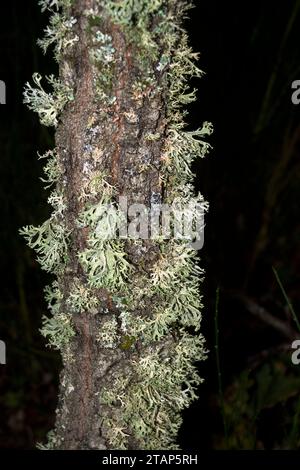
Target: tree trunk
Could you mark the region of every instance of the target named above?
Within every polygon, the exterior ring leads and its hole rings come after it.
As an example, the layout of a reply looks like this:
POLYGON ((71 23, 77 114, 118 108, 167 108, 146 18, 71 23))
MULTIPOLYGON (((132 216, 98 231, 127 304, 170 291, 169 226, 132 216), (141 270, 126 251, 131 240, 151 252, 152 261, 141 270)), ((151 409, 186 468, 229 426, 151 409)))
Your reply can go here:
POLYGON ((37 228, 25 227, 23 231, 31 246, 37 250, 42 267, 56 275, 56 280, 46 293, 52 316, 44 319, 42 331, 52 345, 60 349, 63 357, 59 402, 55 430, 49 434, 48 447, 63 449, 175 449, 177 432, 181 424, 181 410, 195 398, 195 389, 201 381, 196 372, 194 361, 204 359, 203 337, 199 334, 201 301, 197 285, 202 272, 196 265, 194 251, 185 240, 156 238, 108 237, 112 224, 125 222, 119 204, 120 196, 126 197, 128 206, 140 204, 149 209, 180 197, 185 202, 194 201, 206 208, 201 196, 193 197, 189 165, 197 154, 203 156, 209 147, 200 138, 212 129, 207 122, 202 129, 190 133, 183 131, 184 117, 180 106, 193 100, 195 96, 187 91, 186 81, 190 75, 201 75, 193 62, 195 56, 187 46, 185 33, 179 28, 186 3, 179 0, 134 1, 128 0, 41 0, 42 7, 51 11, 50 29, 40 44, 46 49, 53 42, 60 70, 59 80, 49 78, 53 88, 53 95, 46 95, 40 84, 40 77, 35 75, 36 89, 27 84, 25 102, 40 115, 42 124, 57 126, 56 148, 45 155, 49 158, 45 171, 47 184, 56 184, 49 200, 55 209, 49 221, 37 228))

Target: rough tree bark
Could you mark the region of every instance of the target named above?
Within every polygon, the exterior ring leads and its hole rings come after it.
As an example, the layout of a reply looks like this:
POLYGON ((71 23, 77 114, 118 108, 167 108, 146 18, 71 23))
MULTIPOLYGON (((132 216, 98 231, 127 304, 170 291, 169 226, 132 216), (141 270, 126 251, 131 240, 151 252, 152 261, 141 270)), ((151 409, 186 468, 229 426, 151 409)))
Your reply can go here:
POLYGON ((42 8, 51 12, 50 24, 40 45, 46 50, 53 43, 59 67, 59 79, 48 77, 54 91, 48 95, 42 87, 40 75, 33 75, 37 88, 26 85, 25 102, 39 114, 42 124, 56 126, 56 148, 46 153, 45 180, 48 185, 56 185, 48 200, 54 208, 51 218, 39 227, 25 227, 22 231, 29 243, 38 253, 42 268, 55 274, 57 279, 45 290, 52 316, 44 319, 42 331, 52 345, 62 351, 63 365, 55 430, 49 434, 48 447, 63 449, 133 449, 177 448, 176 436, 181 423, 181 410, 195 398, 195 390, 200 381, 193 361, 205 358, 203 339, 199 332, 201 300, 197 286, 202 273, 195 261, 195 254, 185 240, 107 238, 111 221, 120 221, 122 217, 117 203, 119 196, 127 196, 128 206, 136 202, 148 207, 180 198, 185 202, 196 201, 203 209, 207 207, 201 196, 193 197, 190 164, 196 155, 204 156, 208 148, 201 136, 212 131, 209 123, 194 132, 184 132, 184 113, 180 106, 193 100, 195 95, 186 89, 189 76, 202 74, 194 64, 195 55, 189 49, 181 23, 187 4, 180 0, 39 0, 42 8))

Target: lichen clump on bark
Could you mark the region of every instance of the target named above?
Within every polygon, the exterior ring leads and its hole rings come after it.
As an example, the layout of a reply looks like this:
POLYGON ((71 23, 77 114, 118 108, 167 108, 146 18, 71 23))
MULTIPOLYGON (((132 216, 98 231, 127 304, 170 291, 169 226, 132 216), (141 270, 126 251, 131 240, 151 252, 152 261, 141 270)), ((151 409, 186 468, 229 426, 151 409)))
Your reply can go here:
POLYGON ((47 78, 54 91, 49 94, 42 88, 40 75, 34 74, 35 88, 26 84, 24 102, 39 115, 42 124, 57 127, 55 149, 46 153, 45 178, 46 187, 54 187, 48 200, 54 209, 50 219, 38 227, 28 226, 21 231, 37 254, 42 268, 56 276, 52 285, 45 290, 51 316, 44 318, 42 331, 52 346, 61 350, 64 363, 56 427, 49 437, 48 448, 157 449, 177 449, 176 437, 182 421, 181 413, 196 397, 197 386, 202 382, 194 362, 206 358, 204 340, 200 332, 202 303, 198 287, 204 273, 197 264, 196 253, 186 240, 157 238, 153 240, 110 238, 109 231, 123 219, 118 207, 118 196, 125 193, 130 203, 150 204, 153 200, 171 204, 177 198, 185 202, 195 201, 206 211, 207 204, 200 195, 194 195, 191 166, 194 159, 205 155, 211 146, 202 139, 213 130, 209 123, 194 131, 186 131, 184 106, 196 99, 195 91, 188 89, 191 76, 201 77, 202 73, 196 66, 197 54, 192 52, 182 28, 182 21, 189 5, 182 0, 120 0, 39 0, 42 9, 50 12, 50 23, 40 44, 44 51, 51 45, 60 68, 60 78, 47 78), (71 417, 75 407, 80 405, 77 428, 71 417))

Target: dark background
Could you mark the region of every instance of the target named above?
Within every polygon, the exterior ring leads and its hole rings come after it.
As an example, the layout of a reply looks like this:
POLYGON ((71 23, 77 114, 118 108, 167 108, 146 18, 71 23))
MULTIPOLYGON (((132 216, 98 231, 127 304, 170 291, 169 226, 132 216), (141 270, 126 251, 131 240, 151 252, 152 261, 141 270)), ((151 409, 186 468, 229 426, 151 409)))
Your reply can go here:
MULTIPOLYGON (((272 269, 276 269, 285 291, 297 314, 300 309, 300 224, 298 214, 300 190, 300 107, 291 103, 291 82, 300 78, 300 1, 254 1, 242 2, 197 0, 186 24, 194 50, 201 52, 199 65, 206 73, 206 77, 191 84, 199 89, 197 102, 190 106, 189 127, 194 128, 204 120, 211 120, 216 128, 211 140, 214 149, 206 159, 195 163, 196 185, 210 203, 210 211, 206 219, 205 244, 199 255, 207 276, 204 285, 203 329, 210 352, 208 360, 198 367, 206 382, 199 389, 199 399, 185 413, 179 440, 183 448, 212 449, 296 449, 300 447, 300 367, 291 363, 291 342, 300 335, 272 269), (220 370, 223 387, 219 391, 215 344, 216 291, 219 287, 218 317, 220 370)), ((47 195, 41 187, 42 166, 35 156, 53 146, 53 133, 38 123, 37 116, 22 105, 22 89, 35 71, 45 74, 56 73, 56 65, 49 53, 46 58, 35 44, 47 22, 47 15, 42 15, 35 0, 15 1, 1 5, 0 34, 0 78, 7 84, 7 104, 0 106, 1 239, 0 244, 1 274, 0 317, 0 338, 7 344, 7 366, 0 366, 0 448, 33 448, 36 442, 43 440, 54 422, 60 359, 57 353, 48 349, 39 332, 42 315, 46 309, 42 290, 49 280, 36 263, 34 254, 17 234, 22 225, 41 223, 48 216, 47 195)))

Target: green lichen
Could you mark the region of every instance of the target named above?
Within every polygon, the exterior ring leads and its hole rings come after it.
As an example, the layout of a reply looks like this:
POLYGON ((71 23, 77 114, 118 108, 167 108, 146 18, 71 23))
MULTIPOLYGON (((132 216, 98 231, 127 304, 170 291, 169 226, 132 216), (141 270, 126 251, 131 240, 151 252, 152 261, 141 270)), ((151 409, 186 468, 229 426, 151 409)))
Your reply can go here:
POLYGON ((108 0, 105 3, 106 8, 111 16, 114 23, 127 27, 134 27, 142 29, 146 29, 151 21, 151 16, 156 14, 161 11, 162 6, 166 4, 165 0, 154 0, 150 2, 147 0, 138 0, 134 1, 130 0, 122 0, 118 1, 108 0))
POLYGON ((114 56, 115 50, 112 44, 112 36, 105 34, 98 30, 93 37, 94 43, 96 47, 93 48, 90 53, 92 60, 103 65, 109 64, 114 61, 114 56))
POLYGON ((75 334, 74 329, 72 325, 72 317, 68 314, 67 314, 61 312, 49 318, 45 316, 43 318, 43 325, 40 330, 43 336, 48 339, 48 344, 55 349, 63 351, 67 345, 68 346, 71 339, 75 334))
POLYGON ((125 287, 127 277, 131 267, 126 259, 126 254, 124 248, 124 242, 117 238, 117 229, 122 220, 123 215, 112 202, 113 188, 103 181, 103 193, 99 202, 86 209, 81 215, 79 219, 79 227, 89 227, 89 236, 87 242, 88 248, 78 254, 79 259, 88 277, 89 285, 93 287, 106 287, 114 291, 125 287))
POLYGON ((36 445, 37 449, 42 450, 50 450, 54 449, 58 441, 54 431, 52 430, 48 432, 47 437, 47 444, 43 444, 39 443, 36 445))
POLYGON ((143 449, 176 449, 176 437, 182 421, 180 412, 197 397, 196 390, 202 379, 198 376, 194 360, 204 360, 206 354, 203 337, 199 332, 201 321, 201 297, 199 293, 199 285, 203 272, 195 263, 195 252, 182 243, 171 240, 163 244, 161 257, 153 268, 150 280, 141 279, 142 289, 137 283, 130 286, 128 295, 124 298, 115 298, 116 305, 121 312, 119 316, 122 330, 127 332, 125 338, 135 339, 126 343, 126 349, 137 341, 144 346, 144 351, 140 357, 132 361, 132 375, 116 377, 112 388, 103 391, 101 398, 105 404, 118 404, 121 408, 122 414, 118 413, 115 418, 108 417, 108 421, 124 431, 117 435, 109 432, 112 448, 126 448, 126 435, 132 433, 139 441, 143 449), (153 299, 153 313, 149 319, 136 314, 136 308, 143 310, 143 302, 148 298, 153 299), (192 327, 196 333, 189 333, 192 327))
POLYGON ((42 0, 41 3, 43 11, 47 9, 51 11, 51 15, 49 24, 44 31, 44 37, 38 41, 38 44, 42 49, 45 54, 50 45, 54 45, 54 56, 57 62, 60 60, 63 54, 69 53, 72 47, 77 43, 79 39, 78 35, 74 33, 74 25, 78 22, 75 18, 69 15, 69 9, 72 3, 71 0, 51 0, 47 1, 42 0))
POLYGON ((196 399, 195 388, 201 381, 193 364, 196 356, 201 361, 204 357, 203 340, 201 336, 194 338, 182 329, 180 341, 165 356, 163 345, 153 346, 138 360, 133 362, 135 375, 116 377, 112 388, 103 392, 101 396, 101 403, 118 405, 121 411, 114 419, 109 418, 109 425, 124 430, 121 436, 117 436, 113 433, 109 434, 113 448, 120 448, 120 444, 126 448, 126 435, 130 429, 142 444, 144 449, 176 449, 175 439, 182 421, 179 412, 190 404, 190 400, 196 399))
POLYGON ((43 13, 45 10, 56 11, 60 10, 62 8, 67 8, 71 6, 73 0, 39 0, 38 3, 40 6, 43 13))
POLYGON ((99 305, 99 300, 97 296, 93 295, 89 289, 78 280, 80 279, 75 279, 72 288, 71 288, 69 296, 66 301, 70 308, 73 313, 81 313, 89 311, 93 313, 97 313, 97 308, 99 305))
POLYGON ((50 188, 53 184, 57 183, 61 175, 62 171, 59 164, 57 152, 55 148, 54 150, 50 150, 45 153, 44 155, 38 157, 41 159, 47 158, 47 162, 43 168, 45 177, 40 180, 45 183, 45 189, 46 189, 50 188))
POLYGON ((40 120, 40 122, 46 126, 57 126, 58 122, 58 117, 67 103, 73 100, 73 94, 71 89, 53 76, 46 77, 47 81, 51 85, 53 89, 52 93, 47 93, 43 88, 41 84, 42 76, 36 72, 33 76, 33 80, 36 86, 37 87, 33 87, 27 82, 25 86, 24 95, 24 102, 28 107, 31 110, 38 113, 40 120))
POLYGON ((168 175, 172 180, 172 184, 175 186, 183 183, 188 184, 193 178, 193 174, 191 168, 193 161, 198 157, 204 157, 211 147, 203 138, 206 135, 210 135, 212 131, 212 127, 210 123, 205 122, 202 127, 194 131, 186 131, 170 128, 166 142, 163 158, 164 164, 164 174, 168 173, 168 175))
POLYGON ((96 340, 100 343, 101 347, 112 349, 115 348, 119 340, 118 327, 118 323, 116 318, 112 316, 109 318, 107 318, 102 321, 102 324, 97 336, 96 340))
MULTIPOLYGON (((46 159, 43 181, 47 189, 55 184, 55 189, 49 194, 48 203, 52 206, 53 211, 49 219, 39 226, 27 226, 19 231, 27 241, 28 245, 36 251, 38 260, 44 270, 58 276, 65 270, 68 259, 69 242, 71 231, 67 228, 65 218, 66 203, 64 194, 60 184, 63 176, 59 153, 56 148, 48 151, 43 155, 39 155, 39 159, 46 159)), ((41 83, 42 77, 37 72, 33 76, 34 87, 26 83, 24 91, 24 103, 39 115, 41 124, 57 127, 60 116, 67 103, 73 100, 73 91, 70 86, 51 75, 45 78, 52 91, 46 92, 41 83)), ((55 348, 66 352, 70 340, 75 334, 72 325, 72 321, 69 313, 62 309, 63 297, 57 280, 45 289, 45 297, 52 317, 43 316, 43 326, 40 331, 48 340, 49 344, 55 348)), ((65 15, 72 4, 72 0, 39 0, 42 11, 48 10, 51 12, 50 25, 46 28, 44 41, 37 41, 45 51, 50 44, 55 44, 55 55, 58 60, 62 51, 74 44, 77 40, 72 31, 73 25, 77 22, 71 17, 65 15)))
POLYGON ((48 308, 51 312, 53 316, 54 315, 59 312, 61 307, 61 303, 63 299, 63 295, 59 287, 58 281, 56 279, 53 283, 45 288, 45 299, 47 303, 48 308))
POLYGON ((96 98, 107 105, 112 105, 115 101, 115 97, 112 96, 112 85, 115 60, 115 49, 113 45, 112 38, 110 35, 104 33, 97 28, 94 28, 90 34, 93 42, 93 46, 89 52, 90 58, 92 62, 97 68, 97 72, 94 76, 94 82, 96 94, 96 98))
POLYGON ((57 222, 51 218, 39 226, 35 227, 31 225, 23 227, 20 231, 20 233, 27 241, 29 247, 34 249, 38 255, 37 261, 41 264, 41 268, 48 272, 52 272, 57 273, 61 271, 65 265, 67 253, 68 240, 69 232, 63 224, 57 222))
POLYGON ((50 317, 43 315, 43 325, 39 332, 47 339, 48 345, 62 352, 65 357, 71 358, 71 355, 68 349, 70 341, 75 334, 75 331, 73 327, 72 317, 70 313, 64 313, 63 306, 64 297, 60 287, 59 283, 56 279, 51 285, 45 288, 45 299, 47 303, 47 306, 51 314, 50 317))

